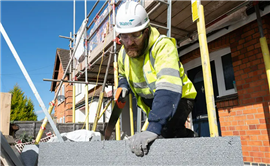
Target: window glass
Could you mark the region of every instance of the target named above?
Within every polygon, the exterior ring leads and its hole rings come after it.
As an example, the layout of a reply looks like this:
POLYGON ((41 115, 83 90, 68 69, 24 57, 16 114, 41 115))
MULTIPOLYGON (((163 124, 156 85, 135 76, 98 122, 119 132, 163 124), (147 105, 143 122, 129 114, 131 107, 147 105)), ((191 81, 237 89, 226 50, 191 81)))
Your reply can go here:
MULTIPOLYGON (((213 80, 214 92, 217 98, 218 98, 229 95, 234 94, 238 91, 237 90, 235 86, 235 81, 233 68, 232 63, 231 55, 231 51, 229 47, 228 47, 216 51, 211 53, 210 54, 211 68, 212 76, 213 80), (214 78, 216 77, 216 83, 214 79, 214 78), (214 88, 216 87, 217 89, 214 88)), ((188 73, 188 76, 193 83, 196 84, 196 83, 201 81, 202 77, 202 73, 195 72, 195 68, 199 66, 201 66, 201 59, 200 57, 184 64, 184 67, 187 72, 188 71, 194 69, 194 73, 188 73)))
POLYGON ((235 81, 233 68, 232 63, 231 54, 229 54, 231 53, 227 54, 221 57, 222 61, 223 71, 224 75, 225 85, 226 90, 233 89, 234 87, 233 82, 235 81))

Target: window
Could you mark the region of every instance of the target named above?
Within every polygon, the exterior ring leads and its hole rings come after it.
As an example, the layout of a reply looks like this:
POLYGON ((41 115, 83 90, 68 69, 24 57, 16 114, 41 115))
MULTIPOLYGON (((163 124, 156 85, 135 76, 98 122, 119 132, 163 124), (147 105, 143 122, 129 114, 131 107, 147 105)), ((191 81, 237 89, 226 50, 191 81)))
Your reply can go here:
POLYGON ((232 65, 231 54, 227 54, 221 57, 223 69, 224 75, 225 85, 225 89, 228 90, 233 89, 234 87, 233 83, 235 82, 233 67, 232 65))
MULTIPOLYGON (((232 65, 231 52, 230 48, 225 48, 214 52, 210 54, 210 59, 211 63, 213 60, 214 64, 215 65, 210 65, 215 68, 216 74, 217 84, 218 94, 217 98, 228 95, 236 93, 236 89, 234 87, 235 80, 234 75, 233 67, 232 65)), ((201 66, 201 58, 199 57, 183 65, 186 72, 199 66, 201 66)))
POLYGON ((58 105, 64 102, 65 100, 65 86, 66 85, 62 84, 60 91, 57 98, 58 102, 58 105))

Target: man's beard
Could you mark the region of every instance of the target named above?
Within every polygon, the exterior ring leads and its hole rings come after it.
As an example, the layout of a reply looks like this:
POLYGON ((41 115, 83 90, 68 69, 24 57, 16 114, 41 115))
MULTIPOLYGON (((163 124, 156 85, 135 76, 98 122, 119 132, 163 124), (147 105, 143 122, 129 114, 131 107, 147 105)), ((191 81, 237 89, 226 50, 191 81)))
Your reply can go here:
POLYGON ((133 44, 135 45, 128 46, 131 47, 136 48, 136 50, 132 50, 126 49, 125 45, 124 47, 126 52, 128 56, 132 58, 136 58, 142 55, 144 52, 147 46, 148 42, 147 38, 145 37, 144 36, 142 43, 139 45, 133 44))

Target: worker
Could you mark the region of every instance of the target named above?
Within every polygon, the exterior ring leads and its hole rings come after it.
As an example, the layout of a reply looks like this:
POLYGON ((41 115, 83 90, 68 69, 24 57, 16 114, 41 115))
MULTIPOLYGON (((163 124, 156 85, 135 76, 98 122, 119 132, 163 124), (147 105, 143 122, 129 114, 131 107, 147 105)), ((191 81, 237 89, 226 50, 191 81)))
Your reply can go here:
POLYGON ((127 1, 121 5, 117 13, 116 20, 116 31, 119 35, 120 41, 122 45, 118 55, 119 75, 119 85, 122 89, 122 97, 125 97, 131 89, 137 100, 137 105, 145 111, 148 117, 149 125, 146 131, 140 132, 129 138, 129 144, 131 151, 138 156, 142 156, 148 153, 148 145, 158 137, 169 138, 194 137, 194 132, 185 127, 186 120, 193 108, 195 98, 197 93, 192 83, 184 72, 183 66, 179 60, 175 39, 161 35, 156 28, 150 26, 148 14, 142 5, 133 1, 127 1))

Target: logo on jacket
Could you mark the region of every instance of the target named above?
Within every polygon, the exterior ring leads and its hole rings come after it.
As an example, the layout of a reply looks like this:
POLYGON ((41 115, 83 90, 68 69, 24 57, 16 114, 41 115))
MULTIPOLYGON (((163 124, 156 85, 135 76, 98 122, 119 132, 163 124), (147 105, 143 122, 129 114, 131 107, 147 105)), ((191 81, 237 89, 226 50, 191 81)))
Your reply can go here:
POLYGON ((131 23, 135 20, 134 19, 130 19, 132 20, 129 20, 129 22, 119 22, 121 26, 128 26, 133 24, 131 23))

